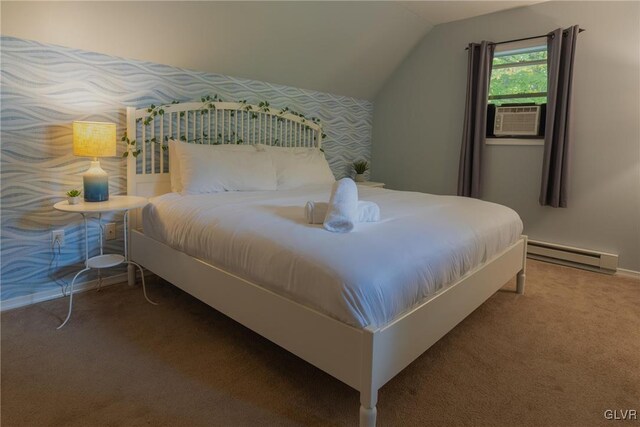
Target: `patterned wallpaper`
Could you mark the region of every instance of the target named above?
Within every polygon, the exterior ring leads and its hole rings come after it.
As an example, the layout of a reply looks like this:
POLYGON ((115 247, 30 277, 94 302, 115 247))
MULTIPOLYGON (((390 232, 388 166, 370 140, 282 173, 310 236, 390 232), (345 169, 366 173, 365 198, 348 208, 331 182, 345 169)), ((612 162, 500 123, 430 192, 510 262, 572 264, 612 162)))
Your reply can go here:
MULTIPOLYGON (((141 107, 175 100, 184 101, 199 100, 201 96, 218 94, 226 100, 246 99, 252 104, 266 99, 276 108, 288 106, 294 110, 321 118, 327 137, 323 143, 328 160, 337 178, 346 175, 353 159, 370 159, 371 131, 373 107, 371 102, 307 90, 214 74, 181 69, 160 64, 122 59, 101 54, 8 37, 1 37, 1 111, 0 210, 1 218, 0 253, 2 266, 0 299, 5 300, 46 290, 59 289, 70 281, 74 272, 81 268, 84 248, 81 216, 53 211, 52 204, 63 199, 65 190, 81 187, 83 172, 88 168, 89 159, 73 157, 71 123, 75 120, 91 120, 116 122, 119 136, 125 128, 125 106, 141 107), (51 230, 65 229, 65 243, 59 251, 51 249, 51 230)), ((109 174, 110 194, 126 194, 126 162, 117 157, 101 159, 101 164, 109 174)), ((122 237, 107 244, 107 250, 122 250, 122 237)), ((96 248, 98 235, 95 227, 90 229, 90 248, 96 248)), ((125 271, 117 268, 103 271, 104 277, 125 271)), ((118 221, 118 236, 122 234, 122 225, 118 221)), ((125 146, 119 145, 118 154, 122 154, 125 146)))

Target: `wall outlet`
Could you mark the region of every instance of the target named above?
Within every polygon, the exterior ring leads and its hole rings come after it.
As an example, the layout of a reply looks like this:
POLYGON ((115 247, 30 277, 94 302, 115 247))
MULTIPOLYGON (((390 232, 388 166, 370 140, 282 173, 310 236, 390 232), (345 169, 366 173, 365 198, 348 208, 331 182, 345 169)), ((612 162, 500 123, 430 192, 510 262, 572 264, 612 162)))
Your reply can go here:
POLYGON ((107 223, 105 226, 105 240, 112 240, 116 239, 116 224, 114 223, 107 223))
POLYGON ((53 230, 51 236, 51 245, 54 249, 58 247, 58 244, 61 248, 64 244, 65 237, 65 233, 64 229, 56 229, 58 230, 53 230))

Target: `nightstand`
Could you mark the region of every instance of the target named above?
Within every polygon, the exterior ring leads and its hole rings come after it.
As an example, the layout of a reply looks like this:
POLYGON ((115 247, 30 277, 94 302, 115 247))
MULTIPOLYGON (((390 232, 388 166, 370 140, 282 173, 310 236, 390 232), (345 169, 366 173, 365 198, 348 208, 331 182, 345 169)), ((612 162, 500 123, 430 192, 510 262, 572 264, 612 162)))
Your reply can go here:
POLYGON ((69 320, 72 312, 73 302, 73 294, 75 281, 81 274, 93 269, 101 269, 114 267, 123 264, 128 264, 137 267, 141 273, 144 297, 151 304, 156 304, 147 297, 144 276, 141 266, 129 260, 128 255, 128 219, 130 210, 143 207, 148 203, 146 198, 133 196, 111 196, 108 201, 100 202, 81 202, 75 205, 69 205, 67 200, 56 203, 53 207, 57 210, 65 212, 77 213, 83 216, 84 224, 85 256, 84 268, 75 274, 70 285, 68 314, 65 320, 57 329, 62 328, 69 320), (124 254, 105 254, 103 250, 103 236, 102 213, 124 212, 124 254), (100 255, 89 257, 88 231, 88 219, 96 217, 96 214, 98 219, 100 242, 100 255))
POLYGON ((384 188, 385 184, 385 183, 369 181, 363 181, 361 182, 356 182, 357 185, 365 186, 369 187, 384 188))

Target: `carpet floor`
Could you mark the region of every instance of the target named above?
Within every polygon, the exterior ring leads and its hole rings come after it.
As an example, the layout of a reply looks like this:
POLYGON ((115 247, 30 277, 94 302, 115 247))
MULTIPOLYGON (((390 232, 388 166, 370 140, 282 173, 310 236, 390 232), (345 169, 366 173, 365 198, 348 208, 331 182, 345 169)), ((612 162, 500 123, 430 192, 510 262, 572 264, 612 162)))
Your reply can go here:
MULTIPOLYGON (((354 426, 358 424, 359 393, 160 279, 150 285, 149 294, 161 304, 155 307, 145 302, 139 287, 131 288, 124 284, 78 294, 70 324, 58 332, 56 328, 66 313, 66 299, 52 300, 1 314, 1 426, 260 426, 354 426)), ((528 263, 526 295, 515 295, 513 280, 379 391, 378 426, 575 426, 612 425, 604 416, 605 410, 640 409, 640 282, 633 280, 532 261, 528 263)), ((614 425, 638 425, 638 420, 614 425)))

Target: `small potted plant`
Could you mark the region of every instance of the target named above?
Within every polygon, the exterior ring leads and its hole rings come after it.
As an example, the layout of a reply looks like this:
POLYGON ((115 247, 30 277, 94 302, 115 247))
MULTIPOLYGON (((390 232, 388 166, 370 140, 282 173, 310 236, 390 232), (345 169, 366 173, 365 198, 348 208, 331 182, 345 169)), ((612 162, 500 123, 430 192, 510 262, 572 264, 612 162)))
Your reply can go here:
POLYGON ((72 190, 67 191, 66 195, 67 195, 68 204, 71 205, 75 205, 79 203, 80 201, 81 191, 76 189, 72 189, 72 190))
POLYGON ((355 180, 357 182, 362 182, 366 181, 364 174, 368 169, 369 171, 369 166, 368 162, 364 160, 360 160, 353 163, 353 168, 356 173, 355 180))

